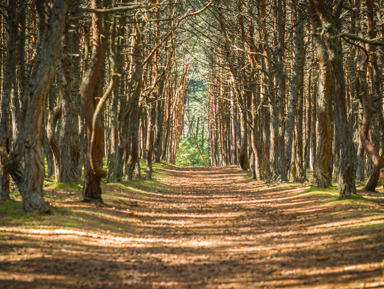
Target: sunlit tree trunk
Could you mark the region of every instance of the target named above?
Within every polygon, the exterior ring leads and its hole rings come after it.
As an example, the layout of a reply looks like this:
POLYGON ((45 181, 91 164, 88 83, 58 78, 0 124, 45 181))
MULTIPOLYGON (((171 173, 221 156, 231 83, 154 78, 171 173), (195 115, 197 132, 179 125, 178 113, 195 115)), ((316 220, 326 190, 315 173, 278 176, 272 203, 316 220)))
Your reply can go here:
MULTIPOLYGON (((382 97, 377 97, 381 94, 378 82, 377 81, 378 77, 376 52, 376 48, 374 45, 370 45, 368 52, 369 53, 367 61, 364 61, 365 65, 363 72, 362 70, 361 83, 361 91, 357 91, 361 97, 361 101, 363 109, 360 136, 361 143, 369 156, 372 164, 369 176, 364 188, 369 191, 375 191, 380 174, 381 160, 378 151, 369 139, 369 133, 372 121, 374 119, 382 118, 382 108, 380 105, 378 111, 376 111, 375 99, 377 98, 382 99, 382 97), (371 81, 371 87, 369 90, 366 78, 367 76, 371 81), (375 118, 379 113, 381 115, 375 118)), ((374 16, 374 0, 367 0, 367 13, 368 35, 373 40, 376 36, 374 16)))
POLYGON ((30 84, 25 93, 23 101, 20 122, 20 130, 7 163, 11 174, 18 187, 23 199, 23 207, 25 211, 30 212, 38 211, 47 212, 50 208, 48 203, 44 200, 43 193, 44 161, 42 154, 43 130, 45 106, 47 97, 55 74, 55 65, 59 55, 60 47, 66 21, 66 16, 70 0, 55 1, 49 20, 48 24, 40 37, 40 44, 36 54, 36 61, 33 68, 29 84, 30 84))
MULTIPOLYGON (((85 170, 84 174, 83 201, 90 201, 98 203, 102 201, 101 179, 107 176, 107 172, 103 168, 103 125, 100 113, 95 113, 101 97, 101 77, 102 73, 105 49, 105 45, 101 41, 101 36, 103 28, 103 16, 98 13, 92 13, 92 53, 90 62, 83 76, 80 88, 80 93, 82 105, 82 113, 85 119, 87 126, 88 150, 88 157, 85 162, 84 168, 85 170)), ((101 0, 92 0, 91 4, 91 8, 96 9, 101 7, 101 0)))
MULTIPOLYGON (((314 39, 319 70, 318 83, 318 89, 316 98, 317 118, 317 140, 314 173, 315 179, 316 177, 317 186, 322 187, 328 187, 331 185, 332 165, 332 156, 333 122, 332 97, 332 87, 330 69, 331 71, 327 49, 323 40, 318 34, 315 34, 314 39)), ((318 18, 315 14, 312 14, 312 24, 313 30, 317 32, 321 25, 318 18)), ((314 10, 314 6, 310 7, 314 10)))
POLYGON ((335 128, 336 141, 340 144, 340 160, 338 166, 337 176, 339 195, 340 198, 344 198, 349 197, 356 192, 355 180, 356 166, 356 156, 350 128, 348 123, 347 114, 343 60, 343 52, 340 38, 338 36, 341 30, 340 21, 340 16, 341 10, 339 5, 332 11, 332 5, 328 4, 323 0, 310 0, 322 29, 326 29, 322 35, 325 48, 323 52, 327 54, 330 67, 331 81, 334 104, 335 128))

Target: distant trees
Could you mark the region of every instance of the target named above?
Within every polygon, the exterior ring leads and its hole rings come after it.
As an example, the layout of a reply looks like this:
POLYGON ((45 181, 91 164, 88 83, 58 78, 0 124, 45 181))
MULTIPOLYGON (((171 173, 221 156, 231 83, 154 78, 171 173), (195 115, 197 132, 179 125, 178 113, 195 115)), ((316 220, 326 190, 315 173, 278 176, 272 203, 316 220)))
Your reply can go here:
POLYGON ((22 195, 25 211, 48 211, 49 207, 42 195, 44 174, 55 174, 55 181, 69 183, 84 176, 83 197, 85 201, 102 202, 101 180, 112 182, 142 178, 139 159, 146 159, 146 179, 152 179, 153 161, 199 165, 206 160, 213 166, 238 165, 256 179, 272 181, 306 181, 310 169, 318 186, 329 187, 336 176, 341 199, 356 192, 355 178, 362 180, 368 176, 365 188, 372 191, 376 188, 383 157, 384 139, 383 128, 383 24, 382 1, 265 0, 223 1, 218 0, 168 1, 125 1, 106 0, 42 1, 10 0, 1 4, 0 71, 1 92, 0 151, 0 201, 9 199, 11 174, 22 195), (188 160, 193 146, 197 146, 195 155, 188 160))

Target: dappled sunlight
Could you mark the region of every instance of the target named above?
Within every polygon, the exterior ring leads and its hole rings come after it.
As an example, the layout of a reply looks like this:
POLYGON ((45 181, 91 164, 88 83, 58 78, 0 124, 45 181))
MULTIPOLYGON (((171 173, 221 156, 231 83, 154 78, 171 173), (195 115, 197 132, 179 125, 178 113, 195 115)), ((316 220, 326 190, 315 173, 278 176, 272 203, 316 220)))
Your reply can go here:
POLYGON ((217 288, 332 288, 341 284, 347 288, 353 288, 357 284, 380 288, 384 281, 384 252, 383 211, 379 204, 374 204, 364 211, 360 203, 355 206, 348 202, 340 203, 336 207, 326 196, 317 196, 307 193, 308 187, 291 185, 267 186, 263 183, 250 181, 236 168, 224 168, 180 169, 168 169, 172 176, 160 180, 172 187, 174 191, 124 185, 105 185, 105 205, 100 206, 76 201, 77 195, 71 194, 59 201, 52 216, 26 218, 24 226, 16 226, 10 221, 0 228, 0 283, 16 282, 20 288, 49 288, 44 284, 50 284, 55 288, 90 288, 95 281, 103 288, 217 288))

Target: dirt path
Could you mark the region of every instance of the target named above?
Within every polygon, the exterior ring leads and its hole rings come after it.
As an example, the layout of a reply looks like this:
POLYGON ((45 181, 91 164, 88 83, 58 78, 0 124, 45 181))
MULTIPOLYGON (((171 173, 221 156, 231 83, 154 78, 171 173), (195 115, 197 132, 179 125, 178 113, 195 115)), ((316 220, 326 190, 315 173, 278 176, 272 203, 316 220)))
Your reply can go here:
POLYGON ((94 205, 74 202, 76 195, 70 194, 55 204, 64 208, 54 213, 63 217, 57 220, 41 219, 42 226, 16 226, 6 222, 0 229, 0 288, 384 288, 384 206, 362 200, 333 202, 326 197, 306 192, 308 188, 287 186, 268 187, 264 184, 248 180, 245 174, 236 168, 181 169, 168 167, 167 174, 173 176, 166 181, 172 189, 153 187, 149 190, 138 187, 128 194, 121 185, 110 186, 105 198, 107 206, 98 209, 94 205), (62 219, 74 221, 73 225, 57 226, 62 219))

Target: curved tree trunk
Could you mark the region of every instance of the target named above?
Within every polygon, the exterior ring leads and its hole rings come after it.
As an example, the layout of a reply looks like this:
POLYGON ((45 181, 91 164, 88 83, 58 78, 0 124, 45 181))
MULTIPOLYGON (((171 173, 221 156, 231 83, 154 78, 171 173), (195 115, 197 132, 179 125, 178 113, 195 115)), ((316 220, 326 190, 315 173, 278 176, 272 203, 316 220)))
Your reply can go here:
POLYGON ((30 84, 26 91, 23 101, 20 121, 20 130, 13 149, 8 160, 9 169, 11 174, 19 189, 23 199, 23 207, 25 211, 30 212, 38 211, 47 212, 50 208, 49 204, 44 200, 43 193, 44 161, 42 153, 43 131, 45 107, 47 96, 51 87, 55 69, 55 65, 59 55, 61 40, 64 31, 69 4, 70 0, 57 0, 54 4, 47 27, 41 35, 39 48, 36 54, 36 60, 30 80, 30 84))
MULTIPOLYGON (((97 13, 92 13, 92 35, 93 43, 91 60, 82 80, 80 88, 80 93, 82 105, 82 112, 87 125, 88 147, 88 158, 85 163, 85 171, 83 193, 83 201, 102 202, 100 182, 102 178, 106 177, 106 172, 103 168, 103 124, 100 115, 96 115, 96 110, 101 94, 100 84, 104 58, 105 46, 101 43, 101 39, 103 16, 97 13)), ((91 5, 92 9, 96 9, 101 7, 101 0, 92 0, 91 5)))

